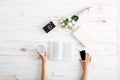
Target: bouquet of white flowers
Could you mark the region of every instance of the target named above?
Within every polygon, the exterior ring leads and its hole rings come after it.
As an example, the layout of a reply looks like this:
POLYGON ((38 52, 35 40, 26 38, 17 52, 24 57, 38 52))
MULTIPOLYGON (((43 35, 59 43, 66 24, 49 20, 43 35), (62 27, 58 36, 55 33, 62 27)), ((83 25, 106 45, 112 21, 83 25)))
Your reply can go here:
POLYGON ((91 7, 87 7, 81 10, 75 15, 71 16, 73 17, 68 17, 62 20, 62 22, 60 23, 62 27, 63 28, 67 28, 71 30, 74 29, 75 24, 78 20, 79 19, 78 15, 80 15, 82 13, 87 11, 88 12, 91 7))
POLYGON ((74 28, 75 23, 78 21, 79 17, 76 15, 71 16, 73 17, 68 17, 64 19, 63 20, 61 23, 62 28, 66 28, 70 29, 70 30, 74 28))

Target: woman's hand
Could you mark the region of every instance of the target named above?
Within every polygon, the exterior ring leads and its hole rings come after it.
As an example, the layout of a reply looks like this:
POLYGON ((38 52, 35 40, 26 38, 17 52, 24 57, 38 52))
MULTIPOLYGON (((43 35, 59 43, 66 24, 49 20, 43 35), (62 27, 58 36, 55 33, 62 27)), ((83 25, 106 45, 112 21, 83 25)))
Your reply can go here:
POLYGON ((80 60, 82 68, 84 69, 82 70, 87 70, 88 68, 88 66, 91 61, 91 56, 87 53, 85 57, 85 60, 80 60))
POLYGON ((81 60, 80 59, 81 65, 83 69, 82 75, 80 80, 87 80, 88 74, 88 68, 89 64, 91 61, 91 56, 87 53, 85 57, 85 60, 81 60))
POLYGON ((43 55, 43 53, 38 53, 43 63, 45 63, 47 60, 47 55, 45 51, 43 55))

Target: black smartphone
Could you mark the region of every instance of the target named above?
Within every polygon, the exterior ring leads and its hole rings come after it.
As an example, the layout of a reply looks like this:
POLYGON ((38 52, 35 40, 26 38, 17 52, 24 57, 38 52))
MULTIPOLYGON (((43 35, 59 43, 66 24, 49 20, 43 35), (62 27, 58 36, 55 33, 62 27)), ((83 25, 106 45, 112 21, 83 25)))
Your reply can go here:
POLYGON ((52 21, 50 22, 45 26, 43 28, 46 33, 47 33, 53 29, 54 27, 55 29, 55 26, 53 22, 52 21))
POLYGON ((83 51, 80 51, 80 55, 82 60, 85 60, 85 56, 86 54, 85 50, 81 50, 83 51))

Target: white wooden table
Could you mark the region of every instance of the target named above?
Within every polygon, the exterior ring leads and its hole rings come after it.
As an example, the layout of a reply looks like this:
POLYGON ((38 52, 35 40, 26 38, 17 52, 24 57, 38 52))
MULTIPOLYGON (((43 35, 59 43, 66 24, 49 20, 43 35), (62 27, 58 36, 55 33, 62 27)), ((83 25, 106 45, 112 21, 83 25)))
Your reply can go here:
MULTIPOLYGON (((71 15, 84 8, 85 7, 90 6, 92 7, 88 13, 86 14, 82 14, 79 21, 77 25, 85 28, 91 32, 91 33, 97 41, 95 45, 94 46, 89 48, 89 50, 92 56, 92 63, 89 72, 89 80, 120 80, 120 56, 119 51, 120 47, 119 40, 119 36, 118 15, 118 1, 120 0, 0 0, 0 55, 0 80, 41 80, 41 62, 39 58, 38 60, 38 56, 34 50, 36 44, 43 43, 47 44, 47 42, 54 39, 63 40, 69 39, 70 41, 74 41, 77 45, 75 46, 82 46, 70 35, 70 31, 61 29, 61 27, 57 24, 59 20, 62 17, 71 15), (55 29, 48 34, 44 33, 43 29, 41 28, 51 20, 54 21, 57 26, 55 29)), ((79 54, 75 53, 74 60, 72 61, 52 61, 48 59, 48 76, 49 80, 80 80, 81 72, 82 70, 78 60, 79 58, 79 54)))

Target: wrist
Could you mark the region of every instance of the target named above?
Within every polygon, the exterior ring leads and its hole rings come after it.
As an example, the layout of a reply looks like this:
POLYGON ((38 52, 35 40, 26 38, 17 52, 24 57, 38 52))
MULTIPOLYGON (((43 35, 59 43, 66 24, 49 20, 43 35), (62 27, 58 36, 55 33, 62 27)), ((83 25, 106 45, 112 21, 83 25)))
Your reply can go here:
POLYGON ((86 68, 87 69, 83 69, 83 72, 88 73, 88 69, 86 68))
POLYGON ((46 63, 46 61, 42 61, 42 64, 45 65, 46 63))
POLYGON ((42 63, 46 63, 48 61, 46 59, 42 59, 42 63))

